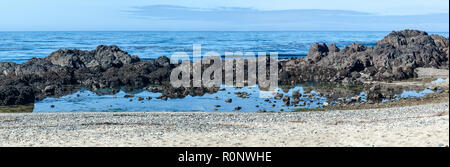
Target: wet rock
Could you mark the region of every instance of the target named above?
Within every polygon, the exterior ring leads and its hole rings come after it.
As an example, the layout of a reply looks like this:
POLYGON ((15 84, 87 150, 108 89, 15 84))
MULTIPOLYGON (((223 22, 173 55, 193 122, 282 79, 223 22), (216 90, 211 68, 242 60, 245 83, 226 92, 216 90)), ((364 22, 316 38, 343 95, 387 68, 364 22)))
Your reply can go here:
POLYGON ((170 65, 170 59, 168 57, 164 56, 157 58, 156 62, 159 66, 166 67, 170 65))
POLYGON ((295 106, 299 104, 298 103, 300 102, 300 99, 297 98, 293 98, 291 102, 291 105, 295 106))
POLYGON ((293 99, 298 99, 303 95, 299 92, 301 91, 293 91, 292 94, 293 99))
POLYGON ((163 94, 158 97, 156 98, 164 101, 166 101, 168 100, 168 97, 165 95, 163 94))
POLYGON ((136 95, 132 94, 128 94, 123 96, 125 97, 123 98, 132 98, 136 95))
POLYGON ((232 103, 232 99, 226 99, 225 102, 228 103, 232 103))
POLYGON ((381 86, 379 85, 375 85, 371 87, 367 92, 367 99, 369 103, 381 102, 384 97, 381 91, 381 86))
POLYGON ((249 94, 247 92, 243 91, 244 92, 235 92, 236 95, 241 98, 248 98, 249 94))
POLYGON ((32 87, 25 85, 0 85, 0 106, 12 105, 23 104, 28 104, 33 103, 35 99, 35 95, 33 90, 32 87))
POLYGON ((341 51, 334 43, 329 46, 325 44, 313 44, 309 50, 308 55, 304 60, 288 60, 281 63, 283 73, 288 73, 283 77, 289 76, 289 78, 297 83, 307 81, 326 81, 341 82, 349 84, 358 83, 369 80, 389 81, 396 80, 401 80, 416 77, 414 69, 420 67, 427 67, 448 69, 448 57, 449 39, 438 35, 428 35, 426 32, 414 30, 405 30, 403 31, 395 31, 391 33, 378 42, 376 46, 370 47, 355 43, 344 47, 341 51), (335 75, 329 75, 323 72, 328 72, 335 75))
POLYGON ((283 93, 277 93, 274 97, 274 99, 279 100, 283 98, 283 93))
POLYGON ((238 107, 240 106, 234 108, 236 109, 234 110, 238 111, 242 109, 242 107, 238 107))
POLYGON ((283 100, 283 101, 286 106, 290 106, 290 101, 291 101, 289 96, 284 96, 282 100, 283 100))
POLYGON ((352 102, 361 102, 361 98, 362 100, 361 96, 353 96, 355 97, 351 97, 350 100, 352 102))
POLYGON ((53 92, 55 91, 55 87, 57 86, 51 85, 50 86, 46 86, 44 89, 44 92, 48 93, 53 92))
POLYGON ((75 69, 84 68, 89 68, 93 69, 100 68, 101 70, 105 70, 111 67, 120 67, 126 64, 130 64, 141 60, 138 57, 129 55, 128 53, 121 50, 116 46, 111 46, 99 45, 96 49, 91 51, 69 50, 59 50, 54 52, 44 59, 51 62, 52 64, 57 65, 64 67, 75 68, 75 69))

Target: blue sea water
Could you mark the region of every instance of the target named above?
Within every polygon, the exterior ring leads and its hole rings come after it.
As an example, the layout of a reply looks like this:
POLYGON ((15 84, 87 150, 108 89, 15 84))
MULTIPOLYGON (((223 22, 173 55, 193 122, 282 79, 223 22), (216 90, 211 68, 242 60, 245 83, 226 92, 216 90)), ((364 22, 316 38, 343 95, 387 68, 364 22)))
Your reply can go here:
MULTIPOLYGON (((316 42, 331 43, 336 43, 339 48, 353 43, 359 43, 371 46, 390 32, 329 32, 319 31, 311 32, 301 31, 271 32, 267 31, 259 32, 216 32, 212 31, 200 32, 160 32, 152 31, 140 32, 136 31, 122 32, 117 31, 111 32, 104 31, 98 32, 93 32, 85 31, 83 32, 0 32, 0 62, 11 62, 22 63, 32 57, 44 57, 59 49, 74 49, 91 50, 100 45, 117 45, 123 50, 144 59, 152 59, 161 56, 170 56, 174 53, 179 51, 192 52, 193 44, 201 44, 203 53, 210 51, 214 51, 220 54, 237 51, 246 52, 278 52, 280 58, 285 58, 306 55, 310 46, 316 42)), ((443 35, 448 37, 448 33, 433 33, 443 35)))

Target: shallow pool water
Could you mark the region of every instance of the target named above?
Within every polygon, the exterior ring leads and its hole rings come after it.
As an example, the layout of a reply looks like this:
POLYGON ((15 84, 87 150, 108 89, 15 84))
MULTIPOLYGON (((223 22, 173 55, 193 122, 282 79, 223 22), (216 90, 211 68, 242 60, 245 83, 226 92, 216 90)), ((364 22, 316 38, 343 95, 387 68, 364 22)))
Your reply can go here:
MULTIPOLYGON (((269 112, 290 111, 300 108, 318 108, 323 107, 323 103, 328 99, 319 93, 309 88, 306 92, 302 86, 297 86, 287 90, 279 88, 274 91, 262 91, 257 86, 240 88, 222 86, 219 92, 212 94, 206 94, 202 96, 187 96, 184 98, 170 98, 166 101, 157 98, 162 94, 160 93, 155 93, 143 90, 126 93, 123 91, 109 95, 97 95, 96 93, 86 90, 81 90, 73 94, 57 98, 49 98, 36 102, 33 111, 37 113, 42 112, 262 112, 264 111, 269 112), (282 93, 290 96, 292 101, 292 92, 299 91, 302 95, 298 106, 288 106, 284 105, 283 100, 276 100, 272 97, 277 93, 282 93), (246 92, 249 94, 247 98, 238 97, 235 92, 246 92), (134 94, 134 97, 123 97, 130 94, 134 94), (227 103, 225 99, 231 99, 232 103, 227 103), (146 99, 151 96, 151 100, 146 99), (236 107, 241 107, 238 111, 236 107)), ((408 90, 396 95, 395 99, 383 100, 385 102, 402 98, 413 98, 422 97, 433 92, 431 89, 427 88, 421 91, 408 90)), ((353 95, 360 97, 359 101, 363 102, 367 101, 365 91, 353 95)), ((353 101, 347 97, 346 102, 353 101)))
POLYGON ((293 91, 298 91, 303 94, 313 94, 315 98, 305 97, 300 98, 305 101, 299 103, 305 105, 295 108, 315 108, 320 107, 326 101, 326 97, 320 97, 317 92, 312 91, 307 93, 300 86, 291 89, 286 93, 279 89, 275 91, 262 91, 256 87, 233 88, 235 87, 221 87, 225 89, 214 94, 206 94, 203 96, 189 96, 182 98, 169 99, 166 101, 156 98, 162 93, 153 93, 145 90, 134 92, 134 98, 125 98, 124 96, 128 94, 122 91, 113 95, 104 95, 100 96, 88 90, 82 90, 70 95, 65 96, 58 98, 47 98, 39 102, 35 103, 35 107, 33 112, 209 112, 231 112, 235 111, 244 112, 256 112, 264 110, 268 112, 273 111, 288 111, 293 109, 294 107, 285 106, 282 100, 275 100, 270 97, 270 102, 264 101, 277 92, 292 96, 293 91), (248 98, 242 98, 235 95, 235 92, 242 92, 244 91, 249 94, 248 98), (232 99, 232 103, 227 103, 225 99, 232 99), (144 100, 140 101, 137 99, 141 96, 144 100), (152 97, 152 100, 146 100, 147 97, 152 97), (241 107, 241 110, 235 110, 236 107, 241 107), (215 106, 220 104, 220 108, 215 106))

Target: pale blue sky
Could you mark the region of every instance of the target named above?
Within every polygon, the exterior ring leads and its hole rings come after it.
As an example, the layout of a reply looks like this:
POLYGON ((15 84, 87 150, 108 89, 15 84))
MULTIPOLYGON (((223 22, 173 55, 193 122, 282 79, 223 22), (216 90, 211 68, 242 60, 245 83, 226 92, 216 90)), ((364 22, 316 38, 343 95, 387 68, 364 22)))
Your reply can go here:
POLYGON ((448 31, 449 25, 449 0, 379 0, 375 1, 343 0, 338 1, 332 0, 307 1, 291 0, 178 0, 82 0, 16 0, 12 1, 2 0, 0 4, 0 31, 52 31, 57 30, 61 31, 70 30, 359 30, 386 31, 410 28, 411 29, 420 29, 428 31, 448 31))

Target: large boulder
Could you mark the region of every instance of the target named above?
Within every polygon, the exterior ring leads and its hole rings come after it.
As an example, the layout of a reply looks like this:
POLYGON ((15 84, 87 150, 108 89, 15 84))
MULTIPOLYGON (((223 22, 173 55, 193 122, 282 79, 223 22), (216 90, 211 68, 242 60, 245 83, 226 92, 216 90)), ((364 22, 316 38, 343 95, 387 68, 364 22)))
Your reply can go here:
POLYGON ((96 49, 91 51, 69 50, 68 49, 64 50, 59 50, 53 53, 49 56, 44 59, 49 61, 53 64, 58 65, 64 67, 68 67, 77 69, 82 68, 99 68, 103 71, 111 67, 120 67, 124 65, 129 64, 140 61, 139 57, 129 55, 128 53, 121 50, 116 46, 111 46, 100 45, 96 49))
POLYGON ((0 106, 12 105, 27 104, 33 103, 35 99, 34 92, 33 88, 26 83, 26 81, 20 80, 10 80, 0 79, 0 106))
MULTIPOLYGON (((391 33, 378 42, 376 46, 370 47, 355 43, 344 47, 341 51, 334 43, 329 46, 325 44, 315 44, 311 46, 307 56, 304 60, 289 60, 283 64, 291 67, 282 67, 289 70, 284 72, 283 77, 286 78, 286 73, 290 74, 291 69, 298 69, 305 66, 309 68, 316 69, 320 66, 322 68, 330 68, 336 70, 335 76, 327 79, 349 83, 356 81, 376 80, 385 81, 400 80, 415 77, 414 69, 421 67, 448 69, 449 61, 449 39, 438 35, 428 35, 425 31, 411 30, 406 30, 402 31, 395 31, 391 33)), ((304 76, 316 74, 317 73, 307 70, 297 71, 290 77, 297 78, 304 78, 304 76)), ((324 77, 308 77, 310 81, 323 81, 328 74, 318 74, 324 77)))

